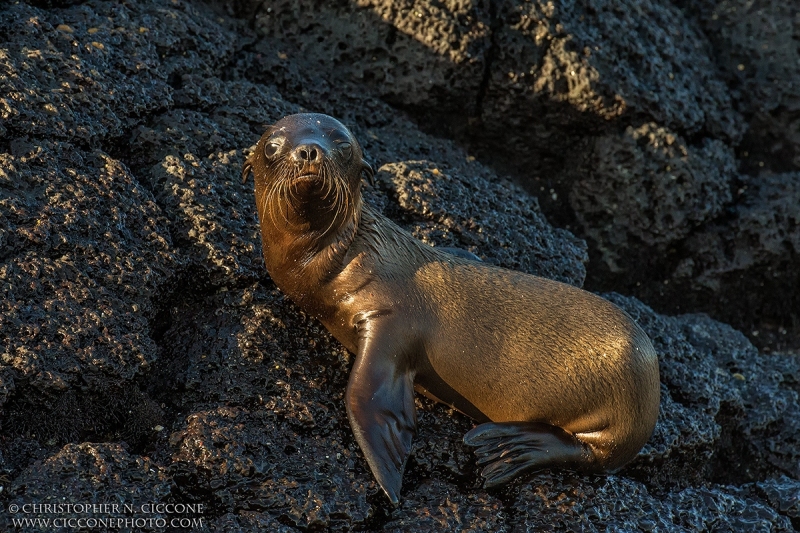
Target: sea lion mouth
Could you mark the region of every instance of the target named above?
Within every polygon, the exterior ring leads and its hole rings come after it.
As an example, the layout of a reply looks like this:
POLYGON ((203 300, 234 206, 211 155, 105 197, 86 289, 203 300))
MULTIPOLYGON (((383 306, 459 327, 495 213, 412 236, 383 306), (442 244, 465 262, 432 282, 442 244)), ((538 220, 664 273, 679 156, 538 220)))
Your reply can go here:
POLYGON ((294 209, 296 214, 305 213, 301 216, 311 219, 324 220, 331 219, 325 232, 334 228, 336 221, 342 218, 351 202, 351 193, 338 168, 330 163, 324 163, 317 169, 301 169, 275 182, 265 198, 265 205, 270 201, 275 205, 270 212, 277 212, 283 214, 284 221, 291 225, 291 219, 288 208, 294 209))
POLYGON ((292 181, 314 181, 323 179, 319 173, 304 173, 292 178, 292 181))

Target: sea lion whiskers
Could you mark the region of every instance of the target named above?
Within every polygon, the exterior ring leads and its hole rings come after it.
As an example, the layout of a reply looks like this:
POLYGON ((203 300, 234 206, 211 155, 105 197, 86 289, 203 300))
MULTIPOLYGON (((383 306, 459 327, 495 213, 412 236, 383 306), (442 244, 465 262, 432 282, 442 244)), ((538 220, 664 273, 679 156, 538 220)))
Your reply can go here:
MULTIPOLYGON (((336 184, 338 177, 329 166, 329 163, 326 159, 320 166, 319 176, 324 185, 324 194, 319 198, 322 200, 328 200, 333 193, 335 193, 336 184)), ((326 210, 331 211, 336 210, 337 206, 334 197, 334 201, 329 203, 326 210)))
POLYGON ((246 183, 248 178, 252 171, 252 164, 251 157, 246 158, 243 167, 241 176, 242 178, 242 184, 246 183))
POLYGON ((318 165, 316 174, 306 173, 307 166, 294 164, 286 157, 282 157, 267 165, 271 173, 279 178, 271 181, 261 200, 260 210, 269 212, 269 219, 275 227, 305 227, 310 231, 321 236, 329 234, 346 221, 352 201, 352 192, 336 161, 327 157, 318 165), (308 191, 306 179, 313 180, 314 190, 308 191), (320 224, 327 224, 321 229, 320 224), (281 212, 279 218, 276 211, 281 212), (320 222, 314 225, 314 220, 320 222))
MULTIPOLYGON (((334 214, 330 217, 330 221, 328 225, 325 230, 320 233, 320 237, 328 235, 331 230, 335 227, 338 217, 338 212, 334 212, 334 214)), ((334 205, 327 210, 332 211, 335 207, 334 205)))
POLYGON ((296 208, 301 205, 301 201, 297 189, 299 185, 298 176, 293 176, 282 181, 285 190, 285 199, 287 204, 287 213, 288 211, 288 205, 296 208))
POLYGON ((291 193, 289 181, 284 180, 280 182, 280 186, 281 196, 284 200, 285 212, 281 212, 283 215, 287 228, 293 225, 290 219, 289 209, 290 209, 292 205, 289 201, 291 193))
POLYGON ((270 183, 268 191, 264 194, 262 201, 261 210, 269 213, 270 220, 275 227, 280 227, 279 220, 276 218, 275 211, 279 211, 283 219, 283 225, 286 227, 291 227, 296 225, 291 220, 289 209, 298 205, 299 200, 292 187, 298 174, 297 168, 292 164, 287 162, 285 158, 280 158, 273 166, 273 172, 282 177, 274 180, 270 183), (268 205, 278 206, 276 209, 267 209, 268 205))
POLYGON ((272 222, 273 226, 277 226, 277 222, 272 211, 267 209, 267 205, 271 203, 270 198, 274 195, 276 190, 279 186, 278 182, 274 182, 269 185, 269 189, 265 190, 261 198, 261 202, 258 208, 259 213, 267 214, 272 222))
POLYGON ((320 170, 320 177, 325 185, 325 193, 322 197, 323 200, 328 199, 330 195, 335 190, 336 184, 334 181, 337 177, 330 167, 328 162, 326 159, 322 164, 320 170))
POLYGON ((340 214, 345 215, 350 212, 350 209, 354 201, 353 194, 345 179, 341 178, 336 181, 337 189, 337 203, 340 214))
POLYGON ((328 183, 330 189, 323 198, 327 198, 330 192, 334 193, 333 201, 331 202, 328 210, 333 212, 331 220, 327 228, 322 234, 327 235, 334 227, 340 219, 344 218, 341 223, 345 222, 350 202, 349 193, 349 189, 344 186, 344 179, 337 171, 338 169, 326 160, 322 163, 321 174, 328 183))
POLYGON ((263 198, 262 212, 268 212, 270 219, 274 227, 279 227, 279 222, 275 216, 275 209, 268 209, 268 204, 273 205, 273 195, 278 203, 277 209, 284 218, 285 226, 289 227, 292 226, 288 213, 289 205, 287 194, 285 190, 286 186, 286 180, 280 179, 272 182, 268 191, 265 192, 263 198), (286 208, 286 214, 282 211, 280 203, 286 208))

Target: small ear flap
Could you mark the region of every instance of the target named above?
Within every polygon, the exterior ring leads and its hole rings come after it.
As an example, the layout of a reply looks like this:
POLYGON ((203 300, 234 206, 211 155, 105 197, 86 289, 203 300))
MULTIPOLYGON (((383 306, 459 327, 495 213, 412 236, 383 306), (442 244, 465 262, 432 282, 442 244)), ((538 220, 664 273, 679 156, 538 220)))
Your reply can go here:
POLYGON ((374 176, 375 172, 373 168, 370 164, 365 161, 362 161, 362 172, 363 176, 367 179, 368 183, 373 187, 375 186, 374 176))
POLYGON ((243 168, 242 175, 242 183, 245 184, 252 170, 252 164, 249 158, 245 161, 243 168))

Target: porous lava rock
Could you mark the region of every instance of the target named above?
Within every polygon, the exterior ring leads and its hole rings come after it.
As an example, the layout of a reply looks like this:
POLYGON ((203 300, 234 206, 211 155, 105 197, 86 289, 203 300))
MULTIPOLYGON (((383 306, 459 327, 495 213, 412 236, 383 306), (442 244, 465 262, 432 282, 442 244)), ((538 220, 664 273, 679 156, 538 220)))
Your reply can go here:
MULTIPOLYGON (((689 311, 764 304, 782 314, 796 298, 797 212, 796 170, 742 165, 761 130, 782 141, 781 161, 790 161, 795 139, 782 125, 780 109, 791 107, 793 69, 780 91, 767 83, 785 56, 756 53, 733 16, 712 3, 630 2, 397 1, 192 3, 181 0, 84 1, 0 4, 0 524, 0 530, 37 531, 12 521, 21 518, 71 518, 72 514, 19 511, 26 504, 131 504, 127 518, 170 518, 170 512, 147 513, 144 504, 202 505, 202 511, 185 515, 197 531, 349 531, 730 530, 789 531, 800 526, 797 507, 800 442, 798 356, 788 350, 760 351, 738 330, 698 312, 668 317, 631 295, 657 277, 636 272, 638 260, 673 253, 663 270, 689 311), (264 269, 251 181, 242 184, 242 164, 266 126, 287 113, 317 111, 337 116, 353 129, 379 173, 364 191, 367 202, 430 245, 464 247, 491 263, 579 285, 616 261, 607 295, 646 329, 660 357, 663 399, 655 434, 633 463, 610 477, 546 471, 491 492, 483 490, 471 450, 460 440, 474 422, 443 405, 417 398, 419 430, 407 465, 400 507, 392 509, 372 477, 347 421, 343 399, 353 356, 276 289, 264 269), (753 89, 781 100, 776 108, 732 90, 742 56, 762 66, 753 89), (732 292, 736 280, 760 281, 742 294, 732 292), (724 62, 713 52, 738 42, 724 62), (521 186, 511 181, 529 168, 521 186)), ((765 4, 760 21, 786 18, 778 4, 765 4)), ((787 22, 766 37, 787 43, 787 22)), ((110 518, 100 507, 90 518, 110 518)))

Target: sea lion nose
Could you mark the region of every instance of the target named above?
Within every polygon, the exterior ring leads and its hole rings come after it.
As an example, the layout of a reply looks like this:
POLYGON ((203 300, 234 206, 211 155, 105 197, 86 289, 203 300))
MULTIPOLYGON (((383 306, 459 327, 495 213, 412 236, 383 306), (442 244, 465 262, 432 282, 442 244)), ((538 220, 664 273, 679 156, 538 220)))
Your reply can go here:
POLYGON ((294 148, 291 155, 294 162, 300 164, 308 163, 311 164, 317 164, 322 162, 324 151, 320 145, 313 143, 305 143, 307 144, 302 144, 294 148))

